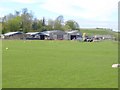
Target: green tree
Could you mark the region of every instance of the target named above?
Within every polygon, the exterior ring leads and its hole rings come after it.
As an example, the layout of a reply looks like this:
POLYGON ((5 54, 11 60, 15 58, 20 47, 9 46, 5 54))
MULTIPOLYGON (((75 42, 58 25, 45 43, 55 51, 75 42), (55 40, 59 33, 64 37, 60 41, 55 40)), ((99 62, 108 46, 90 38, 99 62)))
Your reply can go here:
POLYGON ((69 20, 65 22, 66 23, 64 24, 69 26, 71 30, 79 30, 79 25, 76 21, 70 20, 69 20))
POLYGON ((6 16, 5 16, 1 18, 2 24, 2 33, 4 34, 6 31, 6 16))
POLYGON ((38 31, 42 31, 43 29, 43 20, 38 20, 38 31))
POLYGON ((23 8, 25 9, 22 9, 22 16, 21 14, 22 22, 22 26, 21 26, 24 33, 25 31, 25 33, 31 30, 32 28, 32 21, 33 17, 32 13, 29 13, 27 8, 23 8))
POLYGON ((50 19, 48 21, 47 30, 53 30, 54 28, 54 20, 50 19))
POLYGON ((20 29, 21 17, 19 16, 16 17, 7 21, 7 30, 11 31, 11 32, 15 31, 19 31, 20 29))
POLYGON ((3 17, 2 22, 2 33, 11 32, 20 30, 21 21, 21 17, 19 16, 15 16, 17 17, 11 18, 8 14, 8 17, 4 16, 6 17, 3 17), (6 18, 7 18, 7 19, 6 20, 6 18))
POLYGON ((64 31, 70 31, 71 29, 72 28, 68 25, 64 25, 64 31))
POLYGON ((46 21, 44 17, 43 16, 42 23, 42 28, 41 26, 42 31, 46 31, 47 29, 46 21))
POLYGON ((7 32, 19 30, 21 21, 21 17, 19 16, 18 12, 15 12, 15 15, 11 13, 7 15, 2 18, 2 33, 6 33, 7 32))
POLYGON ((59 30, 63 30, 63 26, 65 26, 63 24, 64 20, 62 15, 61 15, 59 16, 58 16, 54 22, 54 29, 59 30))
POLYGON ((32 25, 32 29, 35 31, 39 30, 38 29, 38 21, 36 17, 33 21, 32 25))

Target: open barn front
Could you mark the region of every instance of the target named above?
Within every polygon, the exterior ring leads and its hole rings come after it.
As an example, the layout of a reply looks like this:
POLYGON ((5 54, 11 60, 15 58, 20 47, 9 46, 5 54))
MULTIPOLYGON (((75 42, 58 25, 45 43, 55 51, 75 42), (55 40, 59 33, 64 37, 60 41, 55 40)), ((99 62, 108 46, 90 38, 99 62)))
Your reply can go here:
POLYGON ((71 35, 70 38, 72 40, 77 38, 77 36, 75 35, 71 35))
POLYGON ((40 35, 40 40, 45 40, 45 35, 40 35))

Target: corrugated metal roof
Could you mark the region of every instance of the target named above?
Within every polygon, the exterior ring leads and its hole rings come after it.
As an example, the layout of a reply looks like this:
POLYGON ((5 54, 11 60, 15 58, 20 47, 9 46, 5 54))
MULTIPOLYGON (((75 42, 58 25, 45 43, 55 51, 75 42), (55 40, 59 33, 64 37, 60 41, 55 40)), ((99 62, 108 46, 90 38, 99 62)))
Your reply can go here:
POLYGON ((69 34, 78 32, 78 30, 74 30, 66 32, 69 33, 69 34))
POLYGON ((39 34, 41 32, 27 32, 29 33, 25 33, 31 35, 39 34))
POLYGON ((41 32, 41 34, 49 36, 50 34, 50 32, 48 31, 43 31, 45 32, 41 32))
POLYGON ((23 32, 10 32, 3 34, 6 36, 8 36, 20 33, 21 34, 23 32))

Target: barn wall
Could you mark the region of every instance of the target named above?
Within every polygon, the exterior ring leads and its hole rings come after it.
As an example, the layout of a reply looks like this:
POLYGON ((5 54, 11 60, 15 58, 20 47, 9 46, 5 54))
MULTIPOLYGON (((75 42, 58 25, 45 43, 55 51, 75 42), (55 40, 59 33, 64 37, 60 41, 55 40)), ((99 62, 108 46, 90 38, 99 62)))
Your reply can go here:
POLYGON ((14 34, 16 35, 5 36, 5 39, 10 39, 10 40, 14 39, 18 40, 27 38, 26 37, 26 35, 24 34, 14 34))

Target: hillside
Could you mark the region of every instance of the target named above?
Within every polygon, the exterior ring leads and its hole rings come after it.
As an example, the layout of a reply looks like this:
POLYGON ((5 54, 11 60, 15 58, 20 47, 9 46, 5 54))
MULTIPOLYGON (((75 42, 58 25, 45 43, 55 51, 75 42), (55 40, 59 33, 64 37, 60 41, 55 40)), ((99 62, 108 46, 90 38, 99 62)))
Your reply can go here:
POLYGON ((87 33, 86 34, 91 36, 97 34, 102 35, 113 34, 114 32, 110 30, 106 29, 100 29, 102 28, 96 29, 97 28, 92 28, 90 29, 81 29, 79 30, 83 33, 87 33))
POLYGON ((85 33, 89 36, 100 35, 111 35, 117 38, 118 38, 118 33, 113 31, 109 29, 104 29, 100 28, 96 29, 97 28, 86 29, 83 28, 79 30, 83 33, 85 33))

